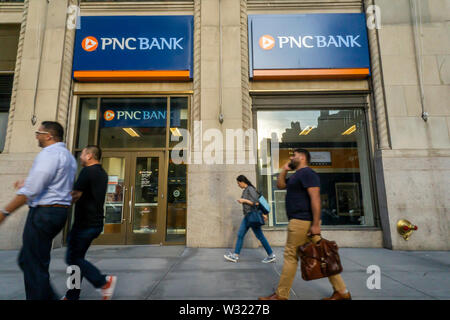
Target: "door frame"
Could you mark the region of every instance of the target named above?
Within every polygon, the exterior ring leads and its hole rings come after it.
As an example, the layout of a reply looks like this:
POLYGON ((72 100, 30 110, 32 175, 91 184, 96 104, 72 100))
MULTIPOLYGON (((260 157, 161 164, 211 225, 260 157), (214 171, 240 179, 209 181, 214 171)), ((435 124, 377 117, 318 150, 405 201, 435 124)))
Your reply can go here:
POLYGON ((124 151, 107 151, 103 153, 102 159, 111 157, 116 158, 125 158, 123 200, 123 205, 121 223, 121 232, 112 234, 101 234, 98 238, 93 241, 93 245, 135 245, 164 244, 166 232, 166 219, 167 197, 166 198, 167 184, 165 162, 165 151, 140 151, 136 152, 124 151), (157 223, 157 234, 133 234, 133 228, 135 201, 134 194, 135 196, 136 174, 136 160, 140 157, 154 157, 158 158, 158 168, 159 172, 158 177, 158 200, 157 223))
MULTIPOLYGON (((75 92, 72 100, 73 108, 72 115, 75 119, 71 130, 70 128, 71 136, 70 141, 67 145, 71 145, 71 149, 74 155, 81 152, 83 148, 78 146, 79 127, 81 122, 80 112, 82 99, 96 99, 96 116, 95 129, 93 129, 93 140, 90 144, 98 145, 100 129, 99 125, 100 119, 100 111, 101 99, 106 98, 148 98, 163 97, 167 98, 167 111, 170 115, 171 98, 176 98, 183 97, 187 98, 187 110, 188 120, 187 129, 192 130, 191 115, 192 97, 193 91, 162 91, 160 92, 135 92, 131 93, 123 92, 118 93, 114 92, 75 92)), ((165 151, 164 167, 166 172, 164 172, 164 197, 167 197, 168 178, 169 158, 170 154, 173 149, 169 144, 170 138, 169 130, 170 126, 170 117, 167 117, 166 132, 166 143, 164 147, 150 148, 102 148, 103 154, 119 154, 129 152, 142 152, 165 151)), ((162 245, 186 245, 187 239, 187 213, 186 211, 185 221, 186 231, 185 236, 183 241, 167 241, 166 236, 167 230, 164 230, 165 233, 162 239, 162 245)), ((64 244, 67 244, 67 236, 71 228, 71 224, 73 221, 73 212, 65 227, 64 240, 64 244)), ((189 165, 186 165, 186 189, 188 190, 189 179, 188 172, 189 165)), ((167 223, 167 198, 164 208, 166 215, 163 220, 167 223)), ((92 244, 107 245, 117 243, 95 243, 97 240, 92 244)), ((129 201, 127 198, 123 201, 129 201)))
MULTIPOLYGON (((129 202, 130 171, 129 169, 131 161, 131 152, 109 152, 107 151, 102 153, 102 161, 101 159, 102 166, 104 169, 103 160, 106 158, 121 158, 125 159, 124 178, 123 189, 121 227, 120 233, 106 234, 102 233, 99 237, 94 240, 92 244, 95 245, 126 245, 127 229, 126 218, 129 214, 129 206, 127 205, 129 202)), ((106 216, 106 202, 105 200, 104 209, 104 213, 106 216)))
POLYGON ((166 228, 166 217, 167 199, 166 195, 167 185, 167 180, 165 176, 165 151, 141 151, 137 152, 129 152, 131 161, 129 168, 130 177, 129 184, 129 195, 134 198, 128 198, 128 218, 126 224, 126 239, 125 244, 130 245, 153 244, 163 244, 165 240, 166 228), (133 231, 134 211, 135 207, 136 177, 136 160, 141 157, 158 158, 158 195, 157 228, 156 234, 135 234, 133 231))

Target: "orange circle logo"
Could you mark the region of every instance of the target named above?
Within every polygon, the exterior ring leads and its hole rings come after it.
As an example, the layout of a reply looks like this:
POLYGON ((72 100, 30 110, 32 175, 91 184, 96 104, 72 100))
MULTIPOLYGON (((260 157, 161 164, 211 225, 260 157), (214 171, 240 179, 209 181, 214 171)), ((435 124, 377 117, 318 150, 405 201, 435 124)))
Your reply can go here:
POLYGON ((115 118, 115 114, 114 111, 110 110, 108 110, 104 112, 104 118, 106 121, 110 121, 114 119, 115 118))
POLYGON ((264 50, 269 50, 273 48, 275 44, 275 40, 272 36, 268 35, 263 35, 259 40, 259 46, 264 50))
POLYGON ((90 52, 94 51, 97 49, 98 45, 98 41, 95 37, 89 36, 85 38, 84 38, 82 42, 82 46, 85 51, 90 52))

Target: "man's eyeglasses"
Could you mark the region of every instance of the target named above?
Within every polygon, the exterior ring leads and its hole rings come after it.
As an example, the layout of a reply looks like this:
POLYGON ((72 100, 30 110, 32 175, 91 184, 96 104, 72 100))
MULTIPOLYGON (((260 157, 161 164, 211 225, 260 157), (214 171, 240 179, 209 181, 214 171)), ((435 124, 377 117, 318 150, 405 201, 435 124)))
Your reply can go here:
POLYGON ((35 131, 35 135, 46 134, 51 134, 49 132, 41 131, 35 131))

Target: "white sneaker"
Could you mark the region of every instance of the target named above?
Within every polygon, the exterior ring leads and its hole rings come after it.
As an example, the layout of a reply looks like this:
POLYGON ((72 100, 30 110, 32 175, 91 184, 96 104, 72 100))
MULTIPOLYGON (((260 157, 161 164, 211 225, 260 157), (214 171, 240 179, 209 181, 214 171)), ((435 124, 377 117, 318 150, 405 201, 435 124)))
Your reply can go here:
POLYGON ((224 258, 228 260, 229 261, 236 263, 238 262, 239 258, 236 254, 229 252, 228 254, 224 255, 224 258))
POLYGON ((264 263, 269 263, 274 262, 276 258, 275 254, 273 254, 265 258, 260 262, 264 263))
POLYGON ((104 301, 105 300, 111 300, 114 293, 115 288, 117 280, 117 276, 106 276, 106 280, 107 282, 101 289, 101 293, 104 301))

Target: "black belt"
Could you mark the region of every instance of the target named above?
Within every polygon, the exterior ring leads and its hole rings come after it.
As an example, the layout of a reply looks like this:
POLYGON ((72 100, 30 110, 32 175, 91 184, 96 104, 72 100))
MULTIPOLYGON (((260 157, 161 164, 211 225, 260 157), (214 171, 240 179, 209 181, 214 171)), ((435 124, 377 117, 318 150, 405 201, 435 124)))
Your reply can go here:
POLYGON ((51 207, 66 208, 68 208, 71 206, 58 204, 53 204, 51 205, 39 205, 36 207, 42 207, 46 208, 51 207))

